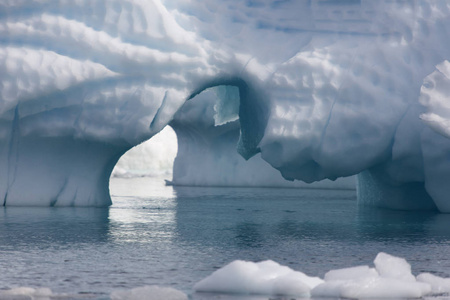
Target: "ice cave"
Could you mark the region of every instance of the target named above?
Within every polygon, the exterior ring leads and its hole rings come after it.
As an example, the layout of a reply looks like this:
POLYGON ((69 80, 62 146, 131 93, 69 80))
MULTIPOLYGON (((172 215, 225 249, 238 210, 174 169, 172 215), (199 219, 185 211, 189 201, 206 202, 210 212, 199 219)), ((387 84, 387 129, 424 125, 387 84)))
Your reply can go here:
POLYGON ((446 1, 424 0, 407 1, 333 0, 275 1, 265 0, 246 1, 130 0, 24 1, 0 0, 0 196, 3 206, 108 206, 111 202, 108 187, 110 175, 119 158, 131 148, 149 139, 169 124, 177 133, 179 150, 174 167, 173 183, 183 185, 285 185, 284 180, 307 183, 340 180, 343 185, 352 184, 344 178, 357 175, 358 200, 361 204, 396 209, 423 209, 450 212, 450 99, 450 21, 450 3, 446 1))

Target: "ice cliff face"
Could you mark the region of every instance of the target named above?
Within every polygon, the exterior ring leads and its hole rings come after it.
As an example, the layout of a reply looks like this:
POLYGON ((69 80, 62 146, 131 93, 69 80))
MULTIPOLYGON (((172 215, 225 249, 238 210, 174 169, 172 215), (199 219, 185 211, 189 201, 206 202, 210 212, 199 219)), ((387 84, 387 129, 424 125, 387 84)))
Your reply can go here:
POLYGON ((310 182, 359 174, 358 191, 361 203, 385 207, 450 210, 450 202, 446 200, 450 171, 446 156, 450 147, 445 81, 448 77, 446 60, 450 58, 450 4, 446 1, 262 1, 113 1, 98 0, 94 1, 16 1, 0 0, 0 197, 5 205, 105 206, 110 203, 108 188, 109 174, 120 156, 133 146, 151 137, 169 123, 175 128, 179 140, 189 141, 194 129, 206 129, 192 137, 201 137, 210 143, 223 143, 218 149, 234 149, 246 159, 257 154, 286 178, 310 182), (195 97, 206 89, 221 85, 220 101, 213 107, 213 123, 204 128, 197 112, 211 107, 195 97), (229 131, 227 138, 216 138, 229 131))

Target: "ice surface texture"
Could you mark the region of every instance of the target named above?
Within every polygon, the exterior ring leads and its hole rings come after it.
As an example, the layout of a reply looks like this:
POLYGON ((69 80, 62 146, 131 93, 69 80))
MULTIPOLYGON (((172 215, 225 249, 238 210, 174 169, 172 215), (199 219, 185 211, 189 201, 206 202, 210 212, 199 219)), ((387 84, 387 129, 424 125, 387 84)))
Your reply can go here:
MULTIPOLYGON (((311 182, 359 174, 358 191, 360 202, 369 205, 406 209, 436 209, 450 213, 450 203, 447 199, 450 170, 446 156, 450 149, 448 134, 448 105, 445 81, 449 73, 446 60, 450 58, 450 2, 430 0, 404 1, 244 1, 174 1, 170 0, 84 1, 16 1, 0 0, 0 198, 4 205, 103 206, 110 204, 108 181, 110 173, 120 156, 132 147, 150 138, 170 123, 175 129, 179 139, 204 139, 209 143, 221 141, 226 149, 236 149, 243 158, 250 159, 257 154, 287 179, 311 182), (215 104, 214 124, 201 133, 190 129, 201 129, 199 115, 183 105, 192 104, 198 112, 206 107, 195 96, 214 86, 233 86, 236 90, 220 87, 217 95, 222 100, 215 104), (227 132, 231 132, 228 139, 220 137, 227 132)), ((235 159, 231 157, 223 159, 223 165, 235 159)))
POLYGON ((218 270, 195 285, 193 290, 200 292, 244 294, 280 295, 321 298, 378 299, 387 298, 391 299, 412 298, 434 295, 441 295, 450 292, 450 279, 440 277, 427 273, 422 273, 416 277, 412 275, 409 263, 404 259, 380 252, 374 260, 375 268, 367 266, 360 266, 336 270, 332 270, 325 274, 324 280, 316 277, 310 277, 302 273, 280 265, 272 261, 266 261, 257 263, 241 261, 235 261, 218 270))

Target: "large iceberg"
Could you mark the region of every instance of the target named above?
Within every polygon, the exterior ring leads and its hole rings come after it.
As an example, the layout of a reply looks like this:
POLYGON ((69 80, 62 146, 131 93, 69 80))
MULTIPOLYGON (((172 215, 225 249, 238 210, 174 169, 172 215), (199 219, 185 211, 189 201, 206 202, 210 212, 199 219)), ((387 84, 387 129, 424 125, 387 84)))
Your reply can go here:
MULTIPOLYGON (((112 169, 122 154, 134 146, 150 138, 169 124, 175 129, 178 139, 205 138, 217 149, 236 151, 245 159, 259 158, 255 168, 265 169, 269 165, 280 172, 285 179, 312 182, 358 174, 358 197, 362 204, 401 209, 436 209, 450 213, 450 203, 447 199, 450 168, 447 157, 450 149, 448 104, 445 83, 449 74, 446 60, 450 58, 450 3, 446 1, 424 0, 409 1, 331 0, 277 1, 263 0, 247 1, 129 0, 123 1, 89 0, 0 0, 0 197, 4 205, 87 206, 110 205, 108 182, 112 169), (198 98, 208 88, 215 88, 218 99, 213 107, 213 123, 205 127, 201 112, 207 107, 198 98), (201 128, 201 134, 191 134, 201 128)), ((174 181, 182 180, 183 169, 174 169, 174 181)), ((188 165, 186 161, 177 164, 185 169, 188 165)), ((230 155, 224 161, 238 161, 230 155)), ((178 156, 183 159, 182 146, 178 156)))

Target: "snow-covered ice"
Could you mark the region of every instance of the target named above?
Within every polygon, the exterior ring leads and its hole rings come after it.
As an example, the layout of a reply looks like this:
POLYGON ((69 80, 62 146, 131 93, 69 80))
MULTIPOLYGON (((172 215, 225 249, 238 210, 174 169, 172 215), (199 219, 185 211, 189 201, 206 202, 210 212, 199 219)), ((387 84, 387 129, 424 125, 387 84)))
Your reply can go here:
MULTIPOLYGON (((83 1, 47 0, 15 1, 1 0, 0 5, 0 153, 0 197, 2 205, 79 206, 105 206, 110 204, 108 182, 115 164, 125 152, 153 136, 169 124, 175 129, 179 141, 193 139, 193 143, 179 142, 180 148, 174 171, 174 183, 195 184, 215 176, 211 183, 225 185, 231 177, 245 185, 260 184, 286 179, 313 182, 340 178, 358 174, 358 197, 361 204, 400 209, 435 209, 450 213, 449 193, 450 167, 447 156, 450 150, 448 88, 450 49, 450 2, 430 0, 402 1, 243 1, 175 1, 169 0, 83 1), (205 164, 190 167, 200 176, 189 180, 189 145, 197 147, 190 150, 205 154, 205 164), (211 108, 199 99, 204 90, 215 87, 218 99, 211 108), (250 163, 241 168, 236 152, 250 163), (212 158, 221 172, 209 172, 212 158), (260 178, 251 180, 252 174, 259 174, 260 178), (209 117, 206 128, 203 116, 209 117)), ((197 164, 199 156, 190 163, 197 164)))
POLYGON ((200 293, 204 292, 240 294, 246 294, 279 295, 301 297, 365 299, 371 298, 382 299, 403 299, 420 298, 426 296, 439 296, 449 293, 449 279, 426 273, 419 274, 417 278, 411 274, 411 265, 404 259, 380 252, 374 260, 375 269, 368 266, 360 266, 328 271, 325 275, 323 280, 316 277, 310 277, 302 273, 280 265, 272 261, 266 261, 257 263, 241 261, 234 261, 199 282, 194 286, 194 290, 200 293))

